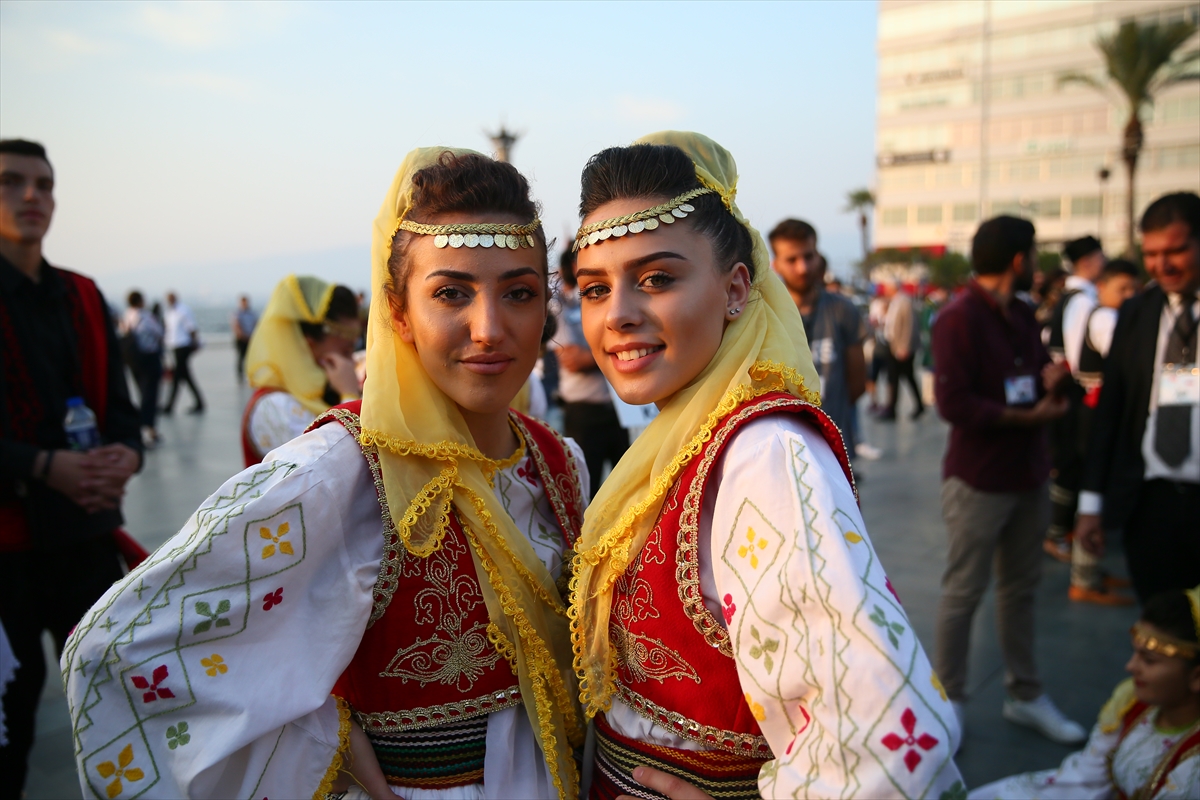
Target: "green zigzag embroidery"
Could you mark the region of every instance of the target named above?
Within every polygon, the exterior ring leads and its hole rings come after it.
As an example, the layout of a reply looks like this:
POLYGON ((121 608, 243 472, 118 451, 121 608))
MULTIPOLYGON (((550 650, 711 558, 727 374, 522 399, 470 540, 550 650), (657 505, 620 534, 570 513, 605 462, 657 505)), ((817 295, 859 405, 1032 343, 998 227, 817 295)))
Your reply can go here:
POLYGON ((112 667, 120 663, 118 647, 132 643, 135 627, 151 624, 154 611, 171 605, 170 592, 185 585, 184 574, 197 568, 199 558, 211 552, 213 537, 228 533, 230 521, 243 513, 246 505, 261 496, 261 487, 282 470, 284 478, 298 467, 294 464, 275 461, 252 473, 248 480, 235 483, 228 495, 219 495, 212 505, 200 509, 195 513, 196 527, 184 543, 174 548, 162 557, 156 558, 162 551, 162 546, 147 560, 118 583, 119 588, 102 608, 98 608, 85 625, 81 624, 70 637, 64 652, 62 679, 65 687, 79 644, 101 616, 142 577, 148 568, 176 557, 192 547, 196 548, 172 573, 147 604, 108 646, 92 674, 78 708, 70 707, 75 755, 82 753, 81 734, 94 724, 88 712, 101 701, 99 687, 114 680, 112 667), (215 530, 223 521, 222 530, 215 530))

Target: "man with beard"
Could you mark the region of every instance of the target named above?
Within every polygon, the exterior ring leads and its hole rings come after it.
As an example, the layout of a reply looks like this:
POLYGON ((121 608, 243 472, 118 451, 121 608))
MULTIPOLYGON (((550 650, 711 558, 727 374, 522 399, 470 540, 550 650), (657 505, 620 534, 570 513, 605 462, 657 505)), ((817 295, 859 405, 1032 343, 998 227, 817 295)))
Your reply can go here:
POLYGON ((1000 215, 981 224, 971 245, 974 275, 965 292, 941 310, 931 340, 937 369, 936 396, 939 413, 952 425, 943 467, 942 510, 949 536, 949 550, 938 613, 935 668, 961 721, 964 715, 971 621, 995 567, 997 626, 1006 667, 1005 719, 1033 728, 1054 741, 1066 744, 1084 741, 1087 732, 1064 716, 1043 692, 1034 658, 1034 602, 1041 569, 1042 542, 1049 520, 1049 461, 1044 426, 1066 413, 1068 402, 1061 394, 1070 375, 1064 366, 1054 364, 1042 343, 1034 311, 1016 296, 1031 286, 1036 260, 1034 225, 1024 219, 1000 215))

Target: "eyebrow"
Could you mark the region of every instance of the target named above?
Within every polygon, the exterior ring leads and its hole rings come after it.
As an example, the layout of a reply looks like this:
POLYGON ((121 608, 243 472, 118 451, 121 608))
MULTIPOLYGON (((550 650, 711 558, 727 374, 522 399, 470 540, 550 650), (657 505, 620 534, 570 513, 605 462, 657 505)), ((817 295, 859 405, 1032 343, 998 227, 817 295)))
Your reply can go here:
MULTIPOLYGON (((632 260, 626 263, 622 269, 627 270, 635 269, 658 260, 671 259, 685 261, 689 260, 682 255, 671 251, 659 251, 632 260)), ((606 272, 605 270, 584 268, 575 270, 576 277, 590 277, 603 276, 606 272)))
MULTIPOLYGON (((427 277, 427 280, 442 277, 473 283, 478 282, 478 276, 472 273, 445 269, 432 271, 427 277)), ((503 281, 527 275, 532 275, 537 276, 538 272, 531 267, 522 267, 510 270, 501 274, 500 279, 503 281)))

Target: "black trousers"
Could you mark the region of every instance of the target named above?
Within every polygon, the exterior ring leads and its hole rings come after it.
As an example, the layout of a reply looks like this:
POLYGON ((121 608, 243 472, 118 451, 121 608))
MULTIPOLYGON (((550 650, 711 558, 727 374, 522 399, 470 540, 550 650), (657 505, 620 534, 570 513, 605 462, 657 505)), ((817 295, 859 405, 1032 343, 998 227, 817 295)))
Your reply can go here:
POLYGON ((614 467, 629 446, 628 432, 621 426, 614 407, 611 403, 568 402, 564 404, 564 434, 577 442, 583 450, 591 481, 590 497, 594 497, 600 485, 604 462, 609 460, 614 467))
POLYGON ((0 748, 0 800, 20 798, 26 777, 28 756, 34 742, 36 713, 46 675, 46 664, 42 646, 42 631, 49 630, 59 655, 70 632, 87 611, 123 572, 117 548, 111 536, 106 534, 59 550, 0 553, 0 618, 20 666, 5 693, 3 703, 9 744, 0 748))
POLYGON ((138 368, 135 373, 139 389, 140 403, 140 422, 142 426, 154 428, 158 411, 158 396, 163 373, 162 358, 160 352, 138 353, 138 368))
POLYGON ((235 340, 237 356, 236 367, 236 373, 239 384, 245 380, 244 369, 244 365, 249 342, 249 338, 239 338, 235 340))
POLYGON ((196 408, 204 408, 204 401, 200 391, 190 371, 189 361, 197 348, 191 345, 173 349, 175 363, 170 394, 164 408, 169 412, 173 409, 180 385, 186 382, 193 395, 196 408))
POLYGON ((920 390, 915 380, 914 369, 915 353, 902 360, 897 358, 889 352, 887 369, 889 384, 888 412, 893 415, 897 406, 900 381, 902 377, 906 380, 913 394, 916 406, 918 411, 923 410, 924 406, 920 390))
POLYGON ((1158 479, 1142 483, 1136 507, 1125 529, 1124 543, 1128 568, 1135 591, 1141 604, 1155 595, 1165 591, 1189 589, 1200 583, 1200 533, 1197 528, 1200 517, 1200 484, 1187 484, 1158 479))

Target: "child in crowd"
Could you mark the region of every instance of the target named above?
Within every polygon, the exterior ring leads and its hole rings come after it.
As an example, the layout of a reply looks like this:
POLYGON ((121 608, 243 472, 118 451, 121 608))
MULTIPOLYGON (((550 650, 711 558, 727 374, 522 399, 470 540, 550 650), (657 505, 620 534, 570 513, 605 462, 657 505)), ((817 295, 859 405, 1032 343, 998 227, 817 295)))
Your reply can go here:
POLYGON ((1133 654, 1126 668, 1133 676, 1120 684, 1102 710, 1085 749, 1066 758, 1058 769, 1015 775, 971 791, 970 800, 1001 798, 1104 800, 1111 798, 1146 800, 1200 797, 1200 585, 1189 591, 1158 594, 1147 603, 1139 620, 1132 629, 1133 654))

